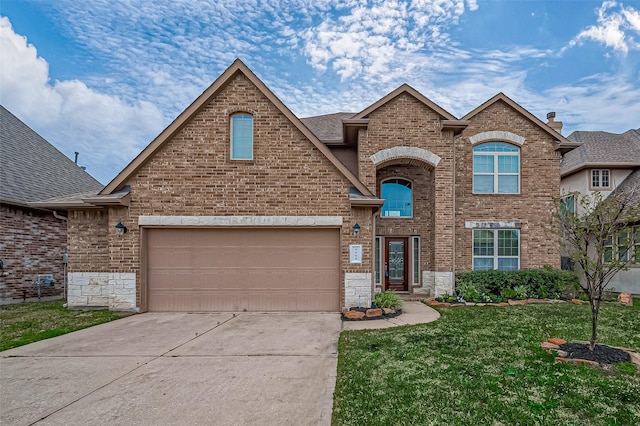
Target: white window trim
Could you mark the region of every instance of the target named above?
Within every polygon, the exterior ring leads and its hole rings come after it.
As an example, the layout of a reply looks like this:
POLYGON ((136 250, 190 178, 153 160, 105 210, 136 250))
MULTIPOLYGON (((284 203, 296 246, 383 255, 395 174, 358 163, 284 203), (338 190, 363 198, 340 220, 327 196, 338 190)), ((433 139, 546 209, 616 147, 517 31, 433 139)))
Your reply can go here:
MULTIPOLYGON (((517 195, 521 193, 521 161, 520 157, 521 151, 520 147, 515 147, 519 149, 517 152, 478 152, 472 151, 472 193, 479 195, 517 195), (518 173, 500 173, 498 170, 498 156, 518 156, 518 173), (475 155, 489 156, 493 156, 494 172, 489 173, 487 172, 477 172, 473 171, 473 163, 475 155), (499 176, 518 176, 518 191, 514 192, 502 193, 498 192, 498 186, 499 176), (493 192, 475 192, 475 175, 482 176, 493 176, 493 192)), ((493 141, 487 141, 483 143, 492 143, 493 141)), ((494 141, 500 143, 507 143, 501 141, 494 141)))
POLYGON ((494 253, 492 256, 476 255, 474 253, 474 247, 475 233, 476 231, 487 230, 487 228, 478 228, 472 230, 472 242, 471 246, 472 262, 472 270, 474 270, 474 259, 478 258, 487 259, 493 259, 493 270, 498 270, 498 259, 517 259, 517 269, 515 270, 520 270, 521 266, 521 262, 520 258, 521 252, 521 236, 520 229, 508 228, 493 228, 488 230, 493 231, 494 247, 494 253), (518 256, 498 256, 498 237, 499 231, 508 231, 516 231, 518 236, 518 256))
POLYGON ((374 270, 376 266, 376 258, 378 261, 378 266, 377 271, 374 271, 374 285, 382 285, 383 270, 382 266, 383 264, 382 253, 383 245, 382 247, 383 242, 381 236, 375 236, 374 247, 375 252, 374 255, 374 270))
POLYGON ((253 133, 254 129, 254 119, 252 114, 245 112, 238 112, 231 115, 230 120, 230 151, 229 155, 231 160, 238 161, 252 161, 254 158, 254 137, 253 133), (233 156, 234 148, 233 121, 235 117, 239 117, 240 116, 246 116, 251 118, 251 154, 250 158, 237 158, 233 156))
POLYGON ((411 269, 412 279, 411 281, 413 286, 420 286, 421 282, 420 277, 421 273, 420 262, 420 236, 410 236, 411 244, 411 262, 412 260, 411 269), (415 249, 416 241, 418 249, 415 249))
POLYGON ((611 169, 599 169, 590 169, 589 178, 589 188, 592 190, 607 190, 611 188, 611 184, 612 178, 611 173, 611 169), (605 170, 608 175, 608 185, 603 187, 602 183, 603 179, 602 177, 605 170), (598 185, 593 185, 594 181, 593 180, 593 174, 597 171, 599 175, 598 180, 598 185))

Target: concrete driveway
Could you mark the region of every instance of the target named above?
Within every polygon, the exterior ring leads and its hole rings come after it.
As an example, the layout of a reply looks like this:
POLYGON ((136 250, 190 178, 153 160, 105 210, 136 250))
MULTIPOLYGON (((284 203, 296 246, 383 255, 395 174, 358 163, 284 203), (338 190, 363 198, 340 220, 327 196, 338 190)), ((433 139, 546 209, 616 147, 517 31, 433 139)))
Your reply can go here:
POLYGON ((261 314, 253 313, 231 314, 189 314, 145 313, 0 353, 0 425, 134 424, 155 425, 235 425, 330 424, 337 362, 337 342, 341 327, 340 314, 261 314))

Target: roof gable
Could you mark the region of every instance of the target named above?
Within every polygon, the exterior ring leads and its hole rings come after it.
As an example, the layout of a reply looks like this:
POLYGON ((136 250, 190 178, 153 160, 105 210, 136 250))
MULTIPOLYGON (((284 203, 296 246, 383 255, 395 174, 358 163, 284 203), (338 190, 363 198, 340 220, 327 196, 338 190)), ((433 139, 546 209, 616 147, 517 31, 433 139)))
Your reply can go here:
POLYGON ((496 95, 465 115, 461 120, 471 120, 472 118, 488 108, 498 102, 503 102, 528 119, 560 143, 558 148, 565 144, 569 144, 572 148, 576 144, 573 144, 563 136, 517 103, 503 93, 501 92, 496 95))
POLYGON ((364 195, 372 195, 368 189, 350 172, 318 138, 315 134, 308 129, 275 95, 240 59, 236 59, 209 87, 166 128, 130 163, 101 191, 100 195, 107 195, 123 187, 130 178, 162 147, 176 134, 222 90, 239 73, 243 74, 308 140, 329 160, 348 181, 364 195))
POLYGON ((373 112, 403 93, 406 93, 414 97, 441 116, 445 120, 457 120, 455 116, 454 116, 444 109, 430 100, 415 89, 407 84, 403 84, 395 90, 388 94, 353 117, 353 119, 361 119, 366 118, 373 112))
POLYGON ((0 161, 0 200, 7 203, 24 204, 81 192, 91 192, 95 194, 104 186, 5 108, 0 105, 0 146, 1 150, 0 161))

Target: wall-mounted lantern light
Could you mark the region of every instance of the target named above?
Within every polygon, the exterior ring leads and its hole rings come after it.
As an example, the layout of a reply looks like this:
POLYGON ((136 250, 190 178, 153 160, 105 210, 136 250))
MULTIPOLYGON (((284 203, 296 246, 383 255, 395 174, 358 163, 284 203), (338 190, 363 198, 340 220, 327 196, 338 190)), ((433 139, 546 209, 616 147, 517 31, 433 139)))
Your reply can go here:
POLYGON ((120 221, 115 225, 116 233, 119 236, 123 236, 128 230, 128 228, 120 221))
POLYGON ((358 236, 361 228, 361 226, 357 223, 353 225, 354 235, 357 236, 358 236))

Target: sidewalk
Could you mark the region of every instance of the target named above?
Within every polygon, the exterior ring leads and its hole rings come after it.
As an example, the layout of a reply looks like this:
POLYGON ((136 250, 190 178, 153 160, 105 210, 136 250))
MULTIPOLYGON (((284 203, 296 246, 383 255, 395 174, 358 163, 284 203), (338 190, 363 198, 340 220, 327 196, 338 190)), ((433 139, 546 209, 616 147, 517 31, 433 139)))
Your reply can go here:
POLYGON ((402 309, 402 314, 394 318, 374 320, 348 321, 342 321, 342 330, 355 330, 378 329, 433 322, 441 316, 437 311, 421 302, 415 301, 404 301, 402 309))

